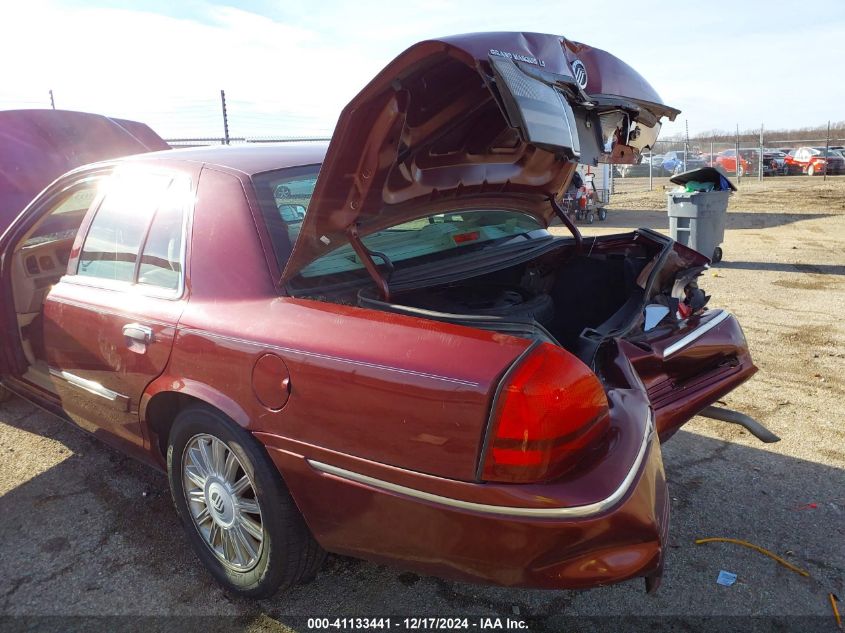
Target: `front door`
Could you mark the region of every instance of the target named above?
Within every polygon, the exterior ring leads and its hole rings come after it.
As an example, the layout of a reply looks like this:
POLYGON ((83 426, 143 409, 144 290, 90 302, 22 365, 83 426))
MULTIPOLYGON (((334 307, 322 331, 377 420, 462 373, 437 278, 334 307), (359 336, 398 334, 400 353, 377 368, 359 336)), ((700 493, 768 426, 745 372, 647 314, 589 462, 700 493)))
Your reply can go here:
POLYGON ((76 423, 108 440, 140 449, 145 444, 138 417, 139 400, 146 386, 163 372, 169 357, 177 324, 185 303, 184 269, 187 220, 191 190, 189 178, 172 174, 137 172, 118 172, 111 177, 105 196, 77 238, 66 275, 51 290, 44 304, 44 339, 50 375, 66 412, 76 423))

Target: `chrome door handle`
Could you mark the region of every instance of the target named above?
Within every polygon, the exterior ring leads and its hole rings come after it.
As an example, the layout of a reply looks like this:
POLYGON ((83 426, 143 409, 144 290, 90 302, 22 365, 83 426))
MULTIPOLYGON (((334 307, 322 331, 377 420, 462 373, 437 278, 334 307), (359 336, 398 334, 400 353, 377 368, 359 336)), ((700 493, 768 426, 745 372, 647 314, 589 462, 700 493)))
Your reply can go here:
POLYGON ((152 343, 154 339, 153 334, 153 330, 149 327, 135 323, 131 323, 123 326, 122 330, 124 337, 146 344, 152 343))

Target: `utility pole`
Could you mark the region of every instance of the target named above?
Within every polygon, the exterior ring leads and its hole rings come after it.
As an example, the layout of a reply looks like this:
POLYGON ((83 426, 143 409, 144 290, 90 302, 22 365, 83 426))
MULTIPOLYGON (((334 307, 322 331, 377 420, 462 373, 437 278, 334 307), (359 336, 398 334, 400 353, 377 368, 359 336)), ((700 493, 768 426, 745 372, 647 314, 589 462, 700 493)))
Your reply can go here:
POLYGON ((653 158, 654 154, 652 149, 650 149, 648 157, 649 167, 649 191, 653 191, 653 158))
POLYGON ((229 133, 227 111, 225 93, 225 91, 221 89, 220 91, 222 110, 223 119, 224 135, 224 144, 229 145, 230 141, 229 137, 229 133))
POLYGON ((740 169, 741 165, 739 151, 739 129, 737 123, 736 127, 735 146, 735 174, 738 183, 741 182, 740 169))
POLYGON ((764 148, 763 150, 764 136, 764 125, 765 124, 761 123, 759 145, 759 154, 758 177, 758 181, 762 182, 763 176, 763 156, 764 148))
POLYGON ((829 157, 830 137, 830 119, 828 122, 825 154, 824 158, 825 158, 823 170, 823 181, 826 181, 827 169, 828 161, 829 157))
POLYGON ((56 109, 55 106, 54 97, 52 89, 50 89, 49 92, 51 107, 54 111, 56 109))

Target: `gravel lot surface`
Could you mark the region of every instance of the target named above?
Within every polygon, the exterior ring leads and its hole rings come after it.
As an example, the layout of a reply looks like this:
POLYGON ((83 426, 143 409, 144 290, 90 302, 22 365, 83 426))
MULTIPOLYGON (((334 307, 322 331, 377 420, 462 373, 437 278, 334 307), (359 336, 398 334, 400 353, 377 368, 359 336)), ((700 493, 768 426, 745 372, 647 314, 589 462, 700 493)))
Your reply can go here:
MULTIPOLYGON (((229 597, 213 582, 190 551, 171 504, 165 477, 115 452, 84 433, 18 399, 0 407, 0 616, 231 616, 177 621, 127 618, 95 621, 108 628, 132 626, 176 630, 196 625, 206 630, 306 630, 306 616, 486 615, 521 619, 533 630, 635 630, 569 618, 587 615, 648 616, 721 616, 715 620, 687 620, 682 630, 724 630, 755 622, 746 616, 785 616, 779 625, 791 630, 835 630, 827 592, 845 597, 845 268, 845 215, 839 202, 800 211, 731 210, 723 261, 700 280, 714 307, 726 307, 739 316, 760 372, 726 399, 727 406, 751 414, 783 438, 779 444, 764 445, 737 426, 696 418, 663 447, 673 507, 664 583, 656 595, 646 596, 642 580, 583 592, 509 590, 444 581, 344 557, 330 556, 316 580, 268 601, 250 602, 229 597), (713 536, 742 538, 773 551, 811 573, 803 578, 759 553, 730 544, 694 545, 695 538, 713 536), (715 584, 720 569, 738 574, 732 588, 715 584)), ((664 212, 611 210, 608 221, 588 228, 587 235, 644 226, 666 230, 664 212)), ((0 629, 89 627, 92 621, 5 619, 0 619, 0 629)))
MULTIPOLYGON (((739 182, 738 191, 733 195, 730 208, 737 209, 770 212, 845 212, 845 176, 828 176, 825 181, 820 177, 796 176, 782 177, 765 177, 761 182, 755 177, 742 178, 739 182)), ((611 208, 645 210, 666 209, 666 191, 676 188, 667 177, 653 179, 652 191, 648 191, 648 177, 620 178, 614 180, 614 194, 611 199, 611 208)))

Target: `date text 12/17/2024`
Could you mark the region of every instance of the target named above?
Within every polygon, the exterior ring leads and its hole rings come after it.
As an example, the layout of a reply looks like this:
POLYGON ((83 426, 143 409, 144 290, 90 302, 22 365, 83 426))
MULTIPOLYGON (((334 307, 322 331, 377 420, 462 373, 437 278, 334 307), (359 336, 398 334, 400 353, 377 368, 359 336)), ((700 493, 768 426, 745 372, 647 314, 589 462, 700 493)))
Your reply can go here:
POLYGON ((329 630, 383 630, 406 631, 453 630, 527 630, 529 624, 525 621, 517 618, 485 617, 472 618, 458 617, 407 617, 401 618, 379 617, 368 618, 362 617, 349 617, 345 618, 308 618, 307 629, 312 631, 329 630))

